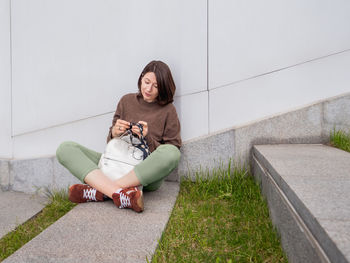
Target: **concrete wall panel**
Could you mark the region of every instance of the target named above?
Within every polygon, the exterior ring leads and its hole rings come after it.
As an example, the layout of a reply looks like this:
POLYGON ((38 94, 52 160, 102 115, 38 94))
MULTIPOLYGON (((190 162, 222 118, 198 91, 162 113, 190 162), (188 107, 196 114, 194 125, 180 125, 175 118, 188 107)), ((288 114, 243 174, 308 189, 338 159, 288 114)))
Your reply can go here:
POLYGON ((0 1, 0 121, 1 125, 0 140, 0 158, 12 158, 11 126, 11 73, 10 38, 10 0, 0 1))
POLYGON ((195 94, 177 97, 176 96, 174 104, 175 104, 180 121, 181 125, 181 136, 183 141, 198 137, 199 136, 208 134, 208 92, 203 92, 195 94))
MULTIPOLYGON (((67 124, 20 135, 14 137, 14 158, 34 158, 53 155, 61 142, 66 141, 74 141, 80 143, 85 146, 100 152, 104 151, 108 130, 112 122, 114 111, 113 112, 92 118, 87 119, 67 124), (40 147, 37 146, 39 141, 40 147)), ((183 141, 198 137, 199 136, 208 134, 208 98, 207 91, 190 95, 175 97, 174 105, 175 105, 181 125, 181 134, 183 141)))
POLYGON ((152 59, 159 59, 169 64, 173 71, 178 88, 177 95, 189 94, 206 89, 206 2, 198 0, 189 2, 181 1, 166 1, 154 0, 145 2, 133 1, 113 1, 79 0, 75 1, 61 0, 48 1, 42 0, 14 0, 12 5, 13 21, 13 54, 14 134, 18 135, 44 128, 106 113, 114 110, 116 101, 123 95, 137 90, 137 79, 143 67, 152 59))
POLYGON ((112 122, 113 113, 65 125, 39 131, 14 137, 14 158, 34 158, 54 155, 58 146, 64 141, 74 141, 96 151, 100 152, 104 151, 109 128, 112 122))
POLYGON ((343 53, 290 68, 271 74, 266 75, 238 83, 229 86, 211 90, 209 94, 210 100, 210 132, 217 131, 229 127, 243 124, 264 117, 305 105, 315 101, 340 94, 345 93, 350 91, 350 77, 348 69, 350 68, 350 52, 343 53))
POLYGON ((323 131, 325 136, 329 136, 334 129, 338 130, 340 129, 346 132, 350 132, 350 94, 347 94, 338 98, 334 98, 324 102, 324 108, 323 106, 324 116, 324 121, 323 119, 324 124, 323 131))
POLYGON ((227 0, 220 1, 210 0, 209 6, 209 87, 213 88, 262 74, 320 57, 349 49, 350 45, 350 30, 348 26, 350 22, 350 2, 341 0, 284 1, 274 0, 261 1, 227 0))

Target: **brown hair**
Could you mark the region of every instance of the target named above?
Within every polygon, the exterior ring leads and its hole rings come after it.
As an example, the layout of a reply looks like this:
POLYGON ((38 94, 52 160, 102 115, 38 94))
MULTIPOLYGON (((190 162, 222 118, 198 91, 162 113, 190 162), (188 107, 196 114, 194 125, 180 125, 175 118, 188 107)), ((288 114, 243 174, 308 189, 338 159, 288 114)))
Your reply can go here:
POLYGON ((175 93, 176 87, 170 70, 168 66, 164 62, 160 61, 151 61, 151 62, 147 64, 140 75, 138 81, 138 85, 139 93, 142 97, 141 88, 141 82, 144 75, 149 72, 153 72, 155 74, 157 82, 158 93, 158 97, 156 99, 159 105, 165 105, 169 103, 173 102, 173 98, 175 93))

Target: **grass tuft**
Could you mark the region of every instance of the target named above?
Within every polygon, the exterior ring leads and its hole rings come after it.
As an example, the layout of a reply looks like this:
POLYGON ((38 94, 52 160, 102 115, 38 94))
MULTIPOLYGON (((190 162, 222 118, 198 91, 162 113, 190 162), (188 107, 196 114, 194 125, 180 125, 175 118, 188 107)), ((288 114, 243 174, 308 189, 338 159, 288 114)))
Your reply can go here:
POLYGON ((267 205, 260 193, 259 187, 254 180, 247 169, 234 167, 230 163, 226 169, 217 169, 210 174, 206 172, 197 172, 195 182, 189 177, 184 178, 181 182, 180 192, 166 229, 160 241, 152 262, 288 262, 283 252, 276 232, 270 220, 267 205))
POLYGON ((12 254, 26 243, 28 242, 73 208, 75 205, 68 200, 68 195, 67 190, 56 190, 52 191, 47 188, 45 191, 46 196, 49 198, 50 202, 42 211, 32 218, 23 224, 18 226, 17 228, 3 237, 0 241, 0 262, 6 258, 12 254))
POLYGON ((330 142, 332 146, 339 148, 345 151, 350 152, 350 132, 348 132, 348 133, 342 130, 335 130, 335 129, 331 132, 330 137, 330 142))

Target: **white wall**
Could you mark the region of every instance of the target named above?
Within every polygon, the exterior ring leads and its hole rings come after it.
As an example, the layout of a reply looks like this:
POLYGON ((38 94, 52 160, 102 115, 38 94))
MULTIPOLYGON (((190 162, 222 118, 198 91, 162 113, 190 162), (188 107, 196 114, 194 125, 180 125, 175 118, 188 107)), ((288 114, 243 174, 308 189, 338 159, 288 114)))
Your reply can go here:
POLYGON ((66 140, 73 140, 99 151, 103 150, 106 136, 117 101, 123 94, 137 91, 136 81, 143 67, 152 59, 160 59, 167 63, 173 72, 177 86, 175 103, 182 126, 183 141, 307 104, 317 100, 350 91, 348 68, 350 64, 350 2, 341 0, 279 1, 211 0, 179 1, 161 0, 139 1, 103 0, 11 0, 11 46, 10 41, 10 0, 0 2, 0 115, 5 124, 0 133, 0 157, 31 158, 54 154, 59 143, 66 140), (10 46, 12 47, 12 86, 11 81, 10 46), (11 86, 12 90, 12 134, 11 129, 11 86))
POLYGON ((293 67, 270 74, 265 75, 216 89, 210 90, 210 123, 211 131, 223 129, 232 126, 238 126, 261 118, 290 110, 301 105, 306 105, 311 102, 334 96, 336 94, 342 94, 350 91, 350 51, 293 67))
POLYGON ((350 50, 350 1, 334 0, 287 1, 271 0, 261 1, 227 0, 217 1, 209 0, 209 112, 210 132, 245 123, 275 113, 288 110, 320 99, 350 91, 350 76, 349 72, 350 58, 349 52, 335 54, 343 51, 350 50), (337 54, 328 58, 324 56, 337 54), (309 60, 320 59, 315 61, 309 60))
MULTIPOLYGON (((137 92, 137 79, 144 66, 152 59, 160 59, 167 63, 173 71, 177 86, 177 105, 182 105, 178 112, 191 112, 191 105, 188 98, 202 101, 206 88, 207 53, 206 44, 206 3, 200 0, 188 2, 184 0, 180 1, 165 1, 155 0, 144 2, 137 1, 55 0, 48 2, 44 0, 13 0, 12 8, 13 90, 13 109, 14 155, 19 158, 53 153, 57 146, 57 142, 70 139, 102 150, 110 123, 105 120, 115 109, 117 101, 127 92, 137 92), (42 147, 35 147, 38 141, 45 142, 42 147), (103 127, 96 127, 104 123, 103 127)), ((181 114, 182 122, 188 123, 191 117, 191 124, 196 125, 199 129, 190 129, 183 135, 184 139, 208 133, 208 112, 206 103, 199 103, 198 108, 203 109, 205 122, 201 122, 190 114, 181 114)))
POLYGON ((12 150, 11 127, 11 67, 10 44, 10 0, 2 0, 0 3, 0 124, 1 122, 0 130, 0 158, 12 158, 12 150))

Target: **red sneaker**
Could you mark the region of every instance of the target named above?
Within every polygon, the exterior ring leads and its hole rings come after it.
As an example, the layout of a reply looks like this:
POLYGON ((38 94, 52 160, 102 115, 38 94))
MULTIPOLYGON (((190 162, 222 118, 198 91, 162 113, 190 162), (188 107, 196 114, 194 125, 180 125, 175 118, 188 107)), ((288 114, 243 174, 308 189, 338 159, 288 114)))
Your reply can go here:
POLYGON ((142 212, 144 209, 143 196, 143 192, 137 189, 137 187, 130 187, 132 188, 127 188, 123 189, 118 192, 117 192, 112 195, 113 201, 118 208, 130 208, 137 212, 142 212))
POLYGON ((85 184, 76 184, 69 187, 68 196, 70 201, 74 203, 81 203, 95 201, 99 202, 104 201, 103 194, 90 186, 85 184))

